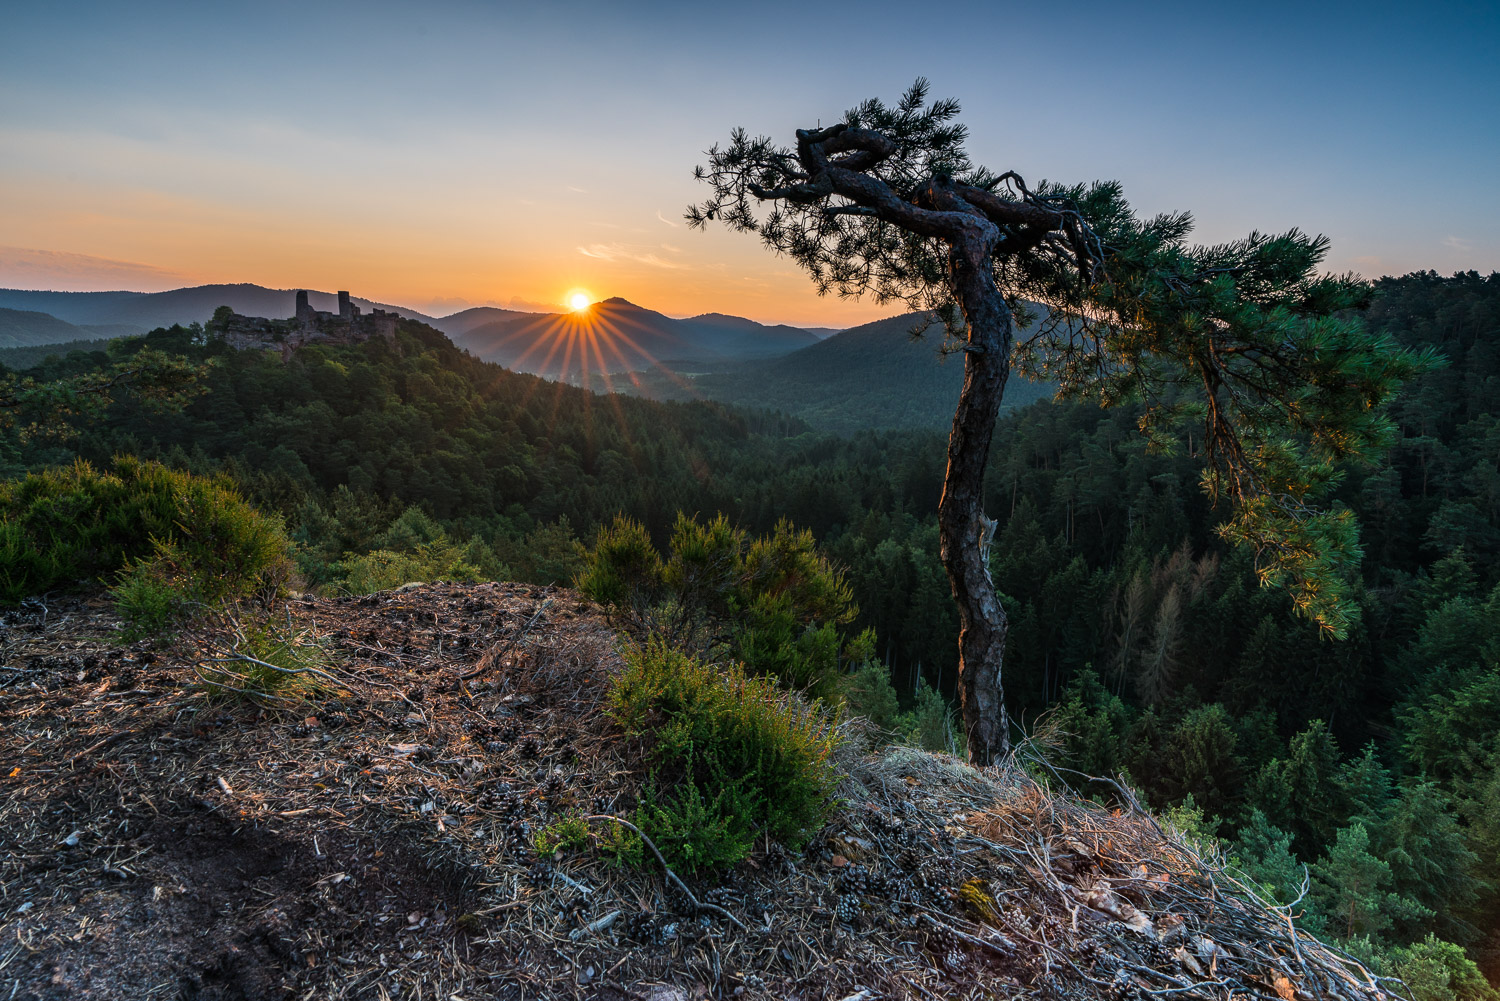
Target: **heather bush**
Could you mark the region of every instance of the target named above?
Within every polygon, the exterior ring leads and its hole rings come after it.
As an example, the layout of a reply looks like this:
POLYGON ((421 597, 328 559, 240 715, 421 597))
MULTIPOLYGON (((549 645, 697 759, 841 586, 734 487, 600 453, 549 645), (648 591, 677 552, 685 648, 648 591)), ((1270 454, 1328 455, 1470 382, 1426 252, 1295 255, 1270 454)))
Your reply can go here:
POLYGON ((847 635, 845 628, 859 612, 842 573, 818 551, 810 531, 799 531, 783 520, 768 537, 750 539, 721 515, 705 524, 679 514, 666 556, 656 550, 642 525, 623 517, 602 530, 576 585, 584 594, 613 609, 634 627, 675 647, 706 658, 740 661, 751 674, 776 678, 783 686, 832 702, 842 694, 842 664, 864 662, 871 644, 865 634, 847 635))
POLYGON ((333 585, 337 590, 354 595, 363 595, 413 582, 450 581, 470 582, 484 579, 480 569, 470 561, 465 548, 454 544, 444 536, 430 542, 417 543, 413 550, 406 552, 379 550, 361 555, 351 555, 339 564, 340 575, 333 585))
POLYGON ((835 716, 816 703, 778 687, 771 679, 751 676, 738 667, 722 668, 706 664, 654 640, 628 654, 626 668, 616 679, 610 695, 611 715, 630 736, 645 740, 652 770, 635 821, 674 865, 696 872, 730 865, 747 855, 754 841, 763 834, 795 847, 825 819, 838 778, 831 757, 838 740, 835 716))
POLYGON ((84 461, 0 484, 0 601, 11 602, 52 589, 76 587, 91 580, 114 581, 111 591, 132 635, 150 635, 201 609, 245 598, 274 596, 286 586, 291 573, 287 539, 279 523, 246 504, 226 477, 194 475, 130 457, 120 457, 109 472, 100 472, 84 461))

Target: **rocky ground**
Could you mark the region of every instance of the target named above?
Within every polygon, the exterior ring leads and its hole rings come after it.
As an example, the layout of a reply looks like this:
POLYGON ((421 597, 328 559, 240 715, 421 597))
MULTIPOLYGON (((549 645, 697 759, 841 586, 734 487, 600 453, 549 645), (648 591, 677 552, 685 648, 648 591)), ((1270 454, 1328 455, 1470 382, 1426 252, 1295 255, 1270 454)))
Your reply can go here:
MULTIPOLYGON (((631 817, 641 760, 603 712, 621 641, 604 617, 569 590, 508 584, 433 584, 347 599, 296 598, 270 616, 222 617, 165 645, 122 645, 106 603, 81 597, 29 603, 0 622, 0 999, 583 998, 687 1001, 702 997, 837 999, 1013 997, 1374 999, 1398 990, 1293 930, 1285 909, 1263 905, 1212 857, 1204 858, 1141 813, 1115 814, 1048 789, 1019 765, 979 772, 945 756, 895 748, 873 754, 850 725, 840 811, 799 853, 770 844, 726 876, 676 887, 657 866, 627 870, 591 845, 539 856, 534 835, 563 816, 631 817), (235 685, 254 673, 257 632, 314 653, 286 685, 235 685)), ((613 826, 593 820, 594 839, 613 826)))

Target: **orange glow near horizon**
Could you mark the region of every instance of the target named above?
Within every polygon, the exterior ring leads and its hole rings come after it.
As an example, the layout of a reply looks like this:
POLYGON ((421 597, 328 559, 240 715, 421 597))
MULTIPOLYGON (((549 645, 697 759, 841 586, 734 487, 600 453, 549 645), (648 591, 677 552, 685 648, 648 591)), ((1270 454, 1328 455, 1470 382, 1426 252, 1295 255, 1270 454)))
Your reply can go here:
POLYGON ((581 312, 587 310, 592 303, 592 299, 587 293, 580 290, 570 293, 567 299, 568 304, 571 310, 575 312, 581 312))
POLYGON ((509 367, 596 391, 613 393, 616 377, 638 384, 638 373, 656 369, 680 385, 687 386, 686 381, 668 369, 642 343, 642 334, 659 337, 659 332, 642 328, 626 307, 616 307, 608 303, 590 302, 586 308, 567 313, 542 316, 517 328, 509 335, 524 347, 509 367))
POLYGON ((448 201, 419 202, 365 215, 346 202, 275 188, 276 204, 194 196, 177 191, 99 189, 57 173, 0 186, 0 288, 94 291, 119 290, 158 291, 209 284, 251 283, 270 288, 348 289, 359 297, 440 316, 483 304, 532 312, 566 311, 572 294, 583 293, 594 302, 616 296, 675 317, 717 312, 769 323, 846 328, 900 312, 899 306, 819 296, 806 276, 753 241, 723 230, 688 234, 671 231, 650 212, 609 221, 632 235, 613 244, 603 222, 565 203, 495 204, 473 218, 462 217, 448 201), (660 229, 667 242, 634 232, 649 224, 660 229))

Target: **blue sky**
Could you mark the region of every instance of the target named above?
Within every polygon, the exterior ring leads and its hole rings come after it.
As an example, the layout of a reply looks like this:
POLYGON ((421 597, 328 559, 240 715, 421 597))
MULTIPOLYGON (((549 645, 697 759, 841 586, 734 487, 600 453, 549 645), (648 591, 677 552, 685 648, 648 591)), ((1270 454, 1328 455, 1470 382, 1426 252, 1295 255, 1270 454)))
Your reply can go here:
POLYGON ((626 297, 677 314, 718 308, 767 320, 844 325, 880 314, 873 306, 817 299, 799 273, 743 235, 687 233, 679 216, 696 191, 690 169, 735 124, 784 138, 869 96, 896 97, 919 74, 962 102, 976 160, 1035 179, 1118 178, 1140 211, 1192 210, 1204 242, 1295 226, 1333 239, 1329 268, 1379 274, 1500 268, 1500 5, 1359 5, 991 4, 757 4, 752 9, 686 4, 28 4, 8 12, 0 44, 0 286, 154 289, 216 280, 341 289, 441 312, 479 302, 553 305, 573 288, 626 297))

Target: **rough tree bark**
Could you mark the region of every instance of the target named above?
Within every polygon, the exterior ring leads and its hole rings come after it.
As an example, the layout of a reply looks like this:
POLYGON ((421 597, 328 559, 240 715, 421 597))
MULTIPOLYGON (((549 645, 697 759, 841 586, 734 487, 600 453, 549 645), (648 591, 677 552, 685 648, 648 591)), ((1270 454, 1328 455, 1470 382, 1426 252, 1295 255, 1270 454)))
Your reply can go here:
POLYGON ((989 247, 969 240, 955 243, 950 254, 951 279, 967 325, 964 379, 949 438, 943 492, 939 507, 940 553, 960 615, 959 690, 971 761, 986 766, 1009 751, 1008 722, 1003 700, 1002 672, 1007 622, 988 572, 982 540, 983 484, 995 425, 1009 372, 1009 356, 1013 332, 1013 317, 994 283, 989 247))

